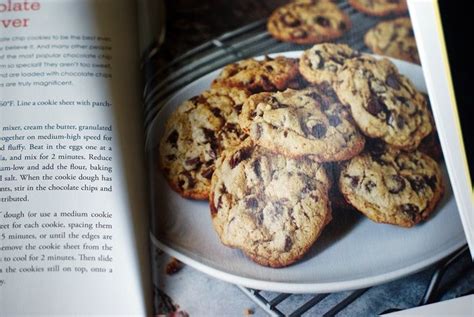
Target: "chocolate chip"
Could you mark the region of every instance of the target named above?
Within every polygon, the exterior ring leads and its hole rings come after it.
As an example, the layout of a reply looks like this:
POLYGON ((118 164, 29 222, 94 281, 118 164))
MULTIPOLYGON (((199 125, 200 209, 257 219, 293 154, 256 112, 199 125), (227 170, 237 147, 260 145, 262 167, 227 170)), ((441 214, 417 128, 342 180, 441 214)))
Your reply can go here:
POLYGON ((390 87, 396 90, 399 90, 400 88, 400 84, 398 78, 395 74, 389 74, 386 79, 385 83, 390 87))
POLYGON ((240 129, 238 125, 237 124, 228 122, 222 129, 232 133, 239 133, 239 129, 240 129))
POLYGON ((398 116, 396 120, 396 124, 399 129, 403 129, 405 125, 405 120, 402 116, 398 116))
POLYGON ((217 203, 217 208, 213 208, 213 210, 211 210, 211 214, 215 214, 214 215, 218 213, 218 209, 222 208, 222 197, 224 196, 219 196, 217 203))
POLYGON ((205 128, 202 128, 204 135, 207 141, 209 141, 215 138, 215 132, 213 130, 205 128))
POLYGON ((419 208, 415 205, 409 203, 407 204, 403 204, 399 206, 400 210, 401 211, 407 215, 414 221, 417 219, 419 211, 419 208))
POLYGON ((303 193, 308 193, 312 191, 313 189, 310 183, 309 183, 305 181, 304 184, 304 185, 301 191, 303 193))
MULTIPOLYGON (((345 59, 343 56, 335 55, 334 55, 329 58, 329 59, 335 63, 340 65, 344 64, 345 59)), ((337 68, 335 68, 334 71, 337 71, 337 68)))
POLYGON ((255 139, 260 139, 263 131, 262 125, 260 124, 256 124, 254 129, 253 132, 254 130, 255 139))
POLYGON ((322 84, 324 85, 320 85, 320 88, 325 95, 333 99, 334 100, 339 100, 336 93, 332 87, 328 84, 322 84))
POLYGON ((247 147, 243 148, 234 153, 229 162, 229 164, 232 169, 236 167, 239 163, 249 158, 251 155, 253 151, 253 147, 247 147))
POLYGON ((211 179, 214 171, 214 168, 207 168, 209 169, 205 169, 201 174, 204 178, 209 179, 211 179))
POLYGON ((196 95, 198 96, 192 96, 194 97, 190 98, 190 101, 195 104, 198 103, 206 103, 206 98, 201 95, 196 95))
POLYGON ((371 96, 368 103, 367 109, 369 113, 375 116, 382 112, 383 108, 382 104, 381 103, 377 97, 373 96, 371 96))
POLYGON ((412 189, 416 192, 423 190, 426 185, 425 181, 419 178, 408 178, 408 180, 412 189))
POLYGON ((215 135, 215 131, 206 128, 202 128, 202 129, 207 141, 209 142, 211 149, 212 153, 211 151, 210 155, 213 159, 217 158, 218 144, 218 143, 217 139, 215 135))
POLYGON ((186 160, 185 163, 187 165, 192 166, 199 165, 203 162, 201 162, 199 157, 194 157, 196 158, 191 158, 186 160))
POLYGON ((269 78, 265 75, 261 75, 260 77, 262 81, 262 86, 263 90, 268 91, 272 91, 277 90, 275 86, 269 78))
POLYGON ((396 96, 396 98, 399 102, 403 104, 404 103, 406 103, 407 99, 405 97, 401 96, 396 96))
POLYGON ((227 189, 225 185, 226 184, 222 184, 221 188, 219 189, 220 193, 224 194, 228 193, 227 189))
POLYGON ((242 104, 237 104, 239 105, 235 105, 234 108, 236 110, 237 114, 240 114, 243 106, 242 104))
POLYGON ((322 16, 319 16, 314 19, 314 21, 317 25, 318 24, 323 27, 327 27, 330 26, 330 22, 327 18, 322 16))
POLYGON ((261 168, 260 161, 261 160, 257 159, 252 163, 253 170, 256 176, 260 178, 261 178, 261 168))
POLYGON ((424 176, 424 180, 433 191, 435 190, 437 182, 437 180, 436 176, 432 175, 434 176, 424 176))
POLYGON ((288 136, 288 132, 286 129, 283 134, 285 138, 288 136))
POLYGON ((264 69, 265 68, 268 72, 273 72, 274 70, 274 68, 270 65, 265 65, 264 69))
POLYGON ((167 155, 166 158, 167 160, 172 161, 173 161, 177 158, 176 155, 170 154, 172 155, 167 155))
POLYGON ((371 180, 369 180, 365 183, 365 187, 366 191, 370 193, 371 192, 373 188, 377 186, 376 183, 371 180))
POLYGON ((195 183, 193 179, 191 174, 187 171, 183 171, 178 177, 178 185, 181 190, 182 190, 195 187, 195 183))
POLYGON ((417 108, 412 101, 400 96, 396 97, 396 98, 403 106, 407 108, 407 112, 411 115, 412 115, 416 114, 418 109, 417 108))
POLYGON ((286 252, 290 251, 293 244, 292 238, 287 235, 286 237, 285 235, 285 240, 284 251, 286 252))
POLYGON ((325 136, 327 130, 324 124, 319 123, 314 126, 313 126, 311 130, 311 134, 316 138, 319 139, 325 136))
MULTIPOLYGON (((219 210, 222 206, 222 199, 223 195, 227 194, 228 193, 225 184, 222 184, 222 185, 219 190, 220 195, 219 196, 217 203, 217 207, 219 210)), ((215 211, 215 214, 217 214, 217 208, 215 211)), ((211 210, 211 214, 213 211, 214 210, 211 210)))
POLYGON ((221 118, 222 118, 221 111, 220 109, 216 108, 211 108, 211 111, 216 117, 221 118))
POLYGON ((288 105, 277 102, 275 103, 271 103, 271 109, 281 109, 290 107, 288 105))
POLYGON ((348 174, 344 175, 344 177, 349 178, 351 181, 351 186, 355 188, 356 186, 357 188, 360 178, 357 176, 346 175, 348 174))
POLYGON ((368 103, 367 109, 369 113, 380 118, 384 118, 387 123, 389 122, 391 117, 391 113, 388 109, 384 102, 374 95, 371 95, 371 96, 368 103))
POLYGON ((330 116, 328 116, 329 122, 330 125, 334 127, 336 127, 343 122, 341 120, 338 116, 332 115, 330 116))
POLYGON ((297 38, 302 38, 307 37, 307 32, 303 30, 299 29, 301 30, 296 30, 292 33, 292 37, 297 38))
POLYGON ((260 211, 257 215, 257 223, 258 225, 262 225, 264 221, 264 215, 263 211, 260 211))
POLYGON ((179 133, 175 130, 173 130, 170 134, 167 139, 167 142, 171 144, 173 147, 177 147, 177 141, 179 137, 179 133))
POLYGON ((399 193, 405 189, 406 185, 404 180, 401 176, 397 175, 392 175, 385 179, 386 181, 386 185, 388 188, 389 193, 394 194, 395 194, 399 193))
POLYGON ((322 111, 327 111, 329 107, 329 104, 325 98, 321 97, 322 96, 315 92, 312 92, 306 95, 311 98, 317 102, 320 106, 322 111))
POLYGON ((301 25, 301 21, 293 16, 289 14, 282 15, 280 19, 283 24, 289 27, 296 27, 300 25, 301 25))
POLYGON ((246 208, 255 209, 258 207, 258 200, 256 198, 252 197, 248 199, 247 199, 245 203, 246 207, 246 208))

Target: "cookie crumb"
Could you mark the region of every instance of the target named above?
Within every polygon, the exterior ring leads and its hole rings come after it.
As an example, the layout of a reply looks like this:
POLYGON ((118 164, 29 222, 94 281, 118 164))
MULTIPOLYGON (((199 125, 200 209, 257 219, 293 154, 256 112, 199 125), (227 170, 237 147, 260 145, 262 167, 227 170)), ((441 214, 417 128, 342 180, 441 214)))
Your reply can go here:
POLYGON ((244 315, 246 316, 250 316, 254 314, 254 313, 253 309, 249 308, 248 308, 244 310, 244 315))
POLYGON ((173 257, 167 265, 165 271, 167 275, 173 275, 180 271, 183 267, 184 266, 182 262, 181 262, 177 259, 173 257))

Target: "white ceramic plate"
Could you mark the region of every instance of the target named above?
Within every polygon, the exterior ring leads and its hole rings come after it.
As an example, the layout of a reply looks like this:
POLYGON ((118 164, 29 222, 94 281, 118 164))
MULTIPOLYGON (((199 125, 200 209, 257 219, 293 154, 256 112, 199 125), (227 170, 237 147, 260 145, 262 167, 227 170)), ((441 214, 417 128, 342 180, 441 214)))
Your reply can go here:
MULTIPOLYGON (((321 236, 303 259, 288 267, 277 269, 264 267, 256 264, 243 255, 239 250, 229 248, 222 245, 212 227, 208 203, 184 199, 170 189, 159 171, 153 171, 152 186, 154 193, 153 205, 156 236, 151 235, 153 243, 166 252, 187 264, 212 276, 233 283, 252 288, 282 292, 301 293, 322 293, 367 287, 392 280, 420 270, 437 261, 459 248, 466 242, 461 223, 447 174, 445 171, 446 191, 444 199, 428 221, 410 229, 375 223, 355 212, 343 212, 333 209, 333 220, 324 230, 321 236)), ((152 124, 148 138, 148 149, 153 149, 159 141, 166 120, 176 107, 184 101, 208 88, 211 82, 218 74, 219 70, 200 78, 175 94, 167 103, 152 124)), ((410 78, 420 91, 426 92, 421 66, 393 59, 400 72, 410 78)), ((298 57, 302 52, 289 52, 280 54, 290 57, 298 57)), ((156 168, 156 158, 150 157, 151 168, 156 168)))

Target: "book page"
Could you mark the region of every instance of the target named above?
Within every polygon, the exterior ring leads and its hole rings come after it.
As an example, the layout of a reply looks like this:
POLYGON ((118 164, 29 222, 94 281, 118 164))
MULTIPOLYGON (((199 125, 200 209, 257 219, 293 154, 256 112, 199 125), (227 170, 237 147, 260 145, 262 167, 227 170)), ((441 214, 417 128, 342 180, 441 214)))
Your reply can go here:
POLYGON ((433 98, 433 108, 437 124, 440 128, 441 143, 446 154, 446 163, 450 176, 453 180, 453 189, 466 234, 467 240, 472 250, 474 243, 474 194, 472 182, 472 177, 474 172, 473 149, 472 132, 470 128, 470 118, 472 118, 472 96, 468 83, 468 75, 474 67, 467 55, 463 51, 463 41, 460 39, 466 37, 466 34, 459 34, 453 30, 462 29, 462 23, 467 23, 466 19, 461 18, 455 7, 448 3, 425 1, 410 1, 409 3, 413 17, 414 27, 417 37, 423 62, 425 66, 423 69, 426 75, 428 89, 433 98))
POLYGON ((71 1, 0 1, 0 302, 0 315, 31 314, 146 314, 150 296, 149 287, 147 229, 147 211, 144 168, 137 31, 136 2, 123 0, 71 1))

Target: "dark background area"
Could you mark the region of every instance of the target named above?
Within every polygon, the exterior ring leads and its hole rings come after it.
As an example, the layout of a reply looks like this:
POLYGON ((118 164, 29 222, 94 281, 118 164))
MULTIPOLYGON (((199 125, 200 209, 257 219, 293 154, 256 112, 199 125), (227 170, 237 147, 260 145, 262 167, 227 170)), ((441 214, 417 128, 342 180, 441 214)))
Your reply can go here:
POLYGON ((473 85, 474 81, 474 61, 470 46, 474 37, 474 28, 472 24, 472 18, 469 10, 461 10, 457 1, 439 1, 439 4, 444 32, 447 47, 449 60, 454 86, 457 105, 460 118, 463 137, 470 172, 471 182, 474 178, 474 132, 473 125, 474 89, 473 85))
POLYGON ((268 17, 274 9, 288 2, 288 0, 209 0, 205 1, 193 0, 166 0, 166 32, 164 45, 161 49, 158 64, 165 63, 195 47, 226 32, 231 31, 249 23, 268 17))

